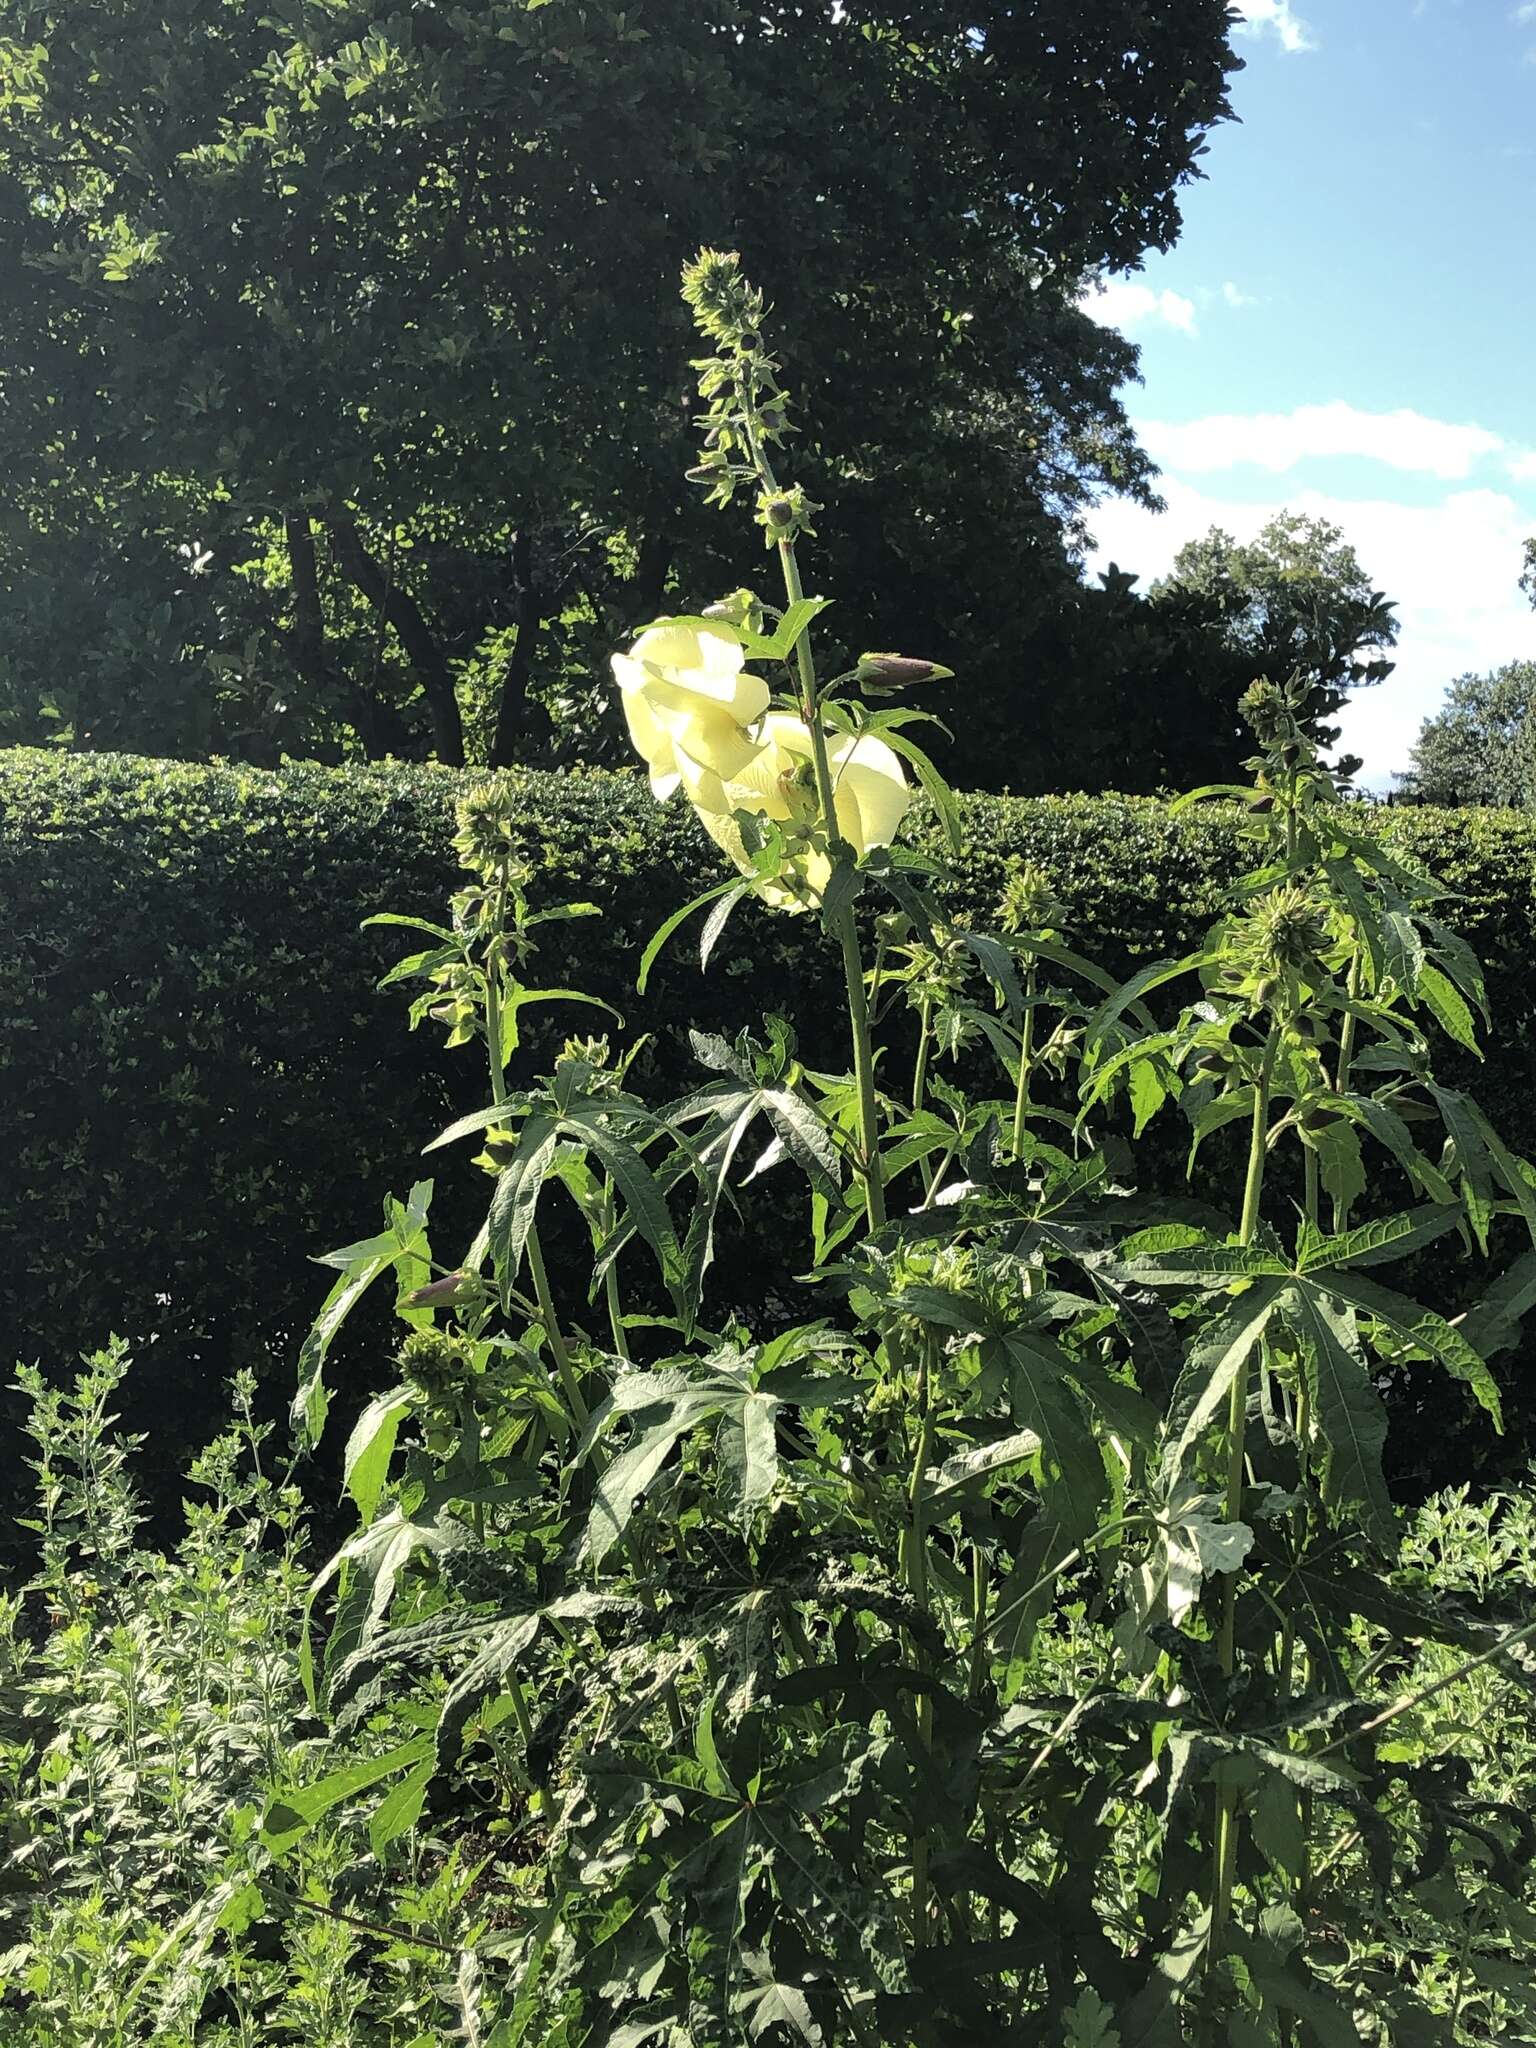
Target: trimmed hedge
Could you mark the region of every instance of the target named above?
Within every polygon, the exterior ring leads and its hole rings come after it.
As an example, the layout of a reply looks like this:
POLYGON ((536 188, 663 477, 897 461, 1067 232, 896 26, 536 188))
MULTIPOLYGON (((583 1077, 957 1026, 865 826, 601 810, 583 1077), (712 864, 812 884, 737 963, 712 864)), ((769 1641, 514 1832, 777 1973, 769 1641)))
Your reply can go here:
MULTIPOLYGON (((114 1330, 132 1340, 140 1360, 130 1418, 165 1471, 216 1424, 229 1371, 254 1365, 279 1408, 290 1390, 297 1346, 327 1283, 310 1256, 375 1229, 380 1199, 420 1175, 419 1146, 454 1114, 483 1099, 480 1063, 407 1031, 401 992, 375 989, 406 935, 359 925, 380 908, 436 915, 456 880, 451 817, 461 777, 439 768, 288 768, 275 772, 17 750, 0 758, 0 1234, 0 1360, 41 1358, 56 1371, 114 1330)), ((671 943, 642 1003, 632 989, 640 949, 664 914, 717 877, 717 854, 679 806, 660 811, 633 775, 514 773, 543 901, 585 896, 602 905, 604 924, 553 925, 537 978, 577 984, 616 1003, 631 1030, 655 1033, 654 1084, 675 1085, 687 1072, 686 1023, 734 1029, 773 1008, 793 1016, 809 1056, 838 1059, 839 976, 812 923, 742 908, 702 979, 686 932, 671 943)), ((989 917, 1009 859, 1027 855, 1050 872, 1079 945, 1114 971, 1186 949, 1210 921, 1239 858, 1233 818, 1208 812, 1176 816, 1154 799, 966 799, 967 846, 954 908, 989 917)), ((1530 962, 1536 957, 1536 821, 1522 813, 1412 809, 1374 812, 1381 831, 1463 894, 1454 916, 1487 965, 1498 1034, 1485 1066, 1453 1062, 1518 1149, 1536 1154, 1536 1050, 1530 962)), ((1397 1461, 1436 1480, 1459 1475, 1444 1392, 1430 1416, 1398 1403, 1397 1461)), ((452 1252, 484 1190, 462 1171, 441 1177, 439 1245, 452 1252)), ((1467 1283, 1439 1247, 1412 1281, 1440 1303, 1467 1283)), ((337 1364, 376 1384, 375 1328, 361 1323, 337 1364)), ((582 1015, 547 1010, 528 1041, 535 1066, 582 1015)), ((744 1301, 773 1283, 772 1230, 758 1243, 759 1273, 739 1277, 744 1301)), ((1536 1440, 1534 1401, 1504 1460, 1536 1440)), ((1177 1113, 1168 1117, 1169 1160, 1180 1149, 1177 1113)))

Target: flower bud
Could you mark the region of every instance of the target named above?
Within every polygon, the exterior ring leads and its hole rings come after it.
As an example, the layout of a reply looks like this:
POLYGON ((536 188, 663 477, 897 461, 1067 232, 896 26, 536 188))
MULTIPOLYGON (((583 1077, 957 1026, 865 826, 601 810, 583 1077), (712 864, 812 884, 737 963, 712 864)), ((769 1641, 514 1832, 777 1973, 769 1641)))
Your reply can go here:
POLYGON ((764 506, 764 517, 767 524, 776 527, 786 527, 792 522, 794 515, 794 507, 788 499, 783 497, 775 497, 767 500, 764 506))
POLYGON ((867 696, 885 696, 905 688, 952 678, 954 671, 933 661, 889 653, 866 653, 859 657, 854 677, 867 696))
POLYGON ((464 1300, 473 1298, 482 1292, 482 1285, 477 1276, 461 1270, 444 1276, 412 1291, 406 1296, 406 1306, 414 1308, 448 1306, 464 1300))
POLYGON ((761 633, 763 629, 763 607, 757 596, 750 589, 740 588, 704 608, 703 617, 721 620, 752 633, 761 633))

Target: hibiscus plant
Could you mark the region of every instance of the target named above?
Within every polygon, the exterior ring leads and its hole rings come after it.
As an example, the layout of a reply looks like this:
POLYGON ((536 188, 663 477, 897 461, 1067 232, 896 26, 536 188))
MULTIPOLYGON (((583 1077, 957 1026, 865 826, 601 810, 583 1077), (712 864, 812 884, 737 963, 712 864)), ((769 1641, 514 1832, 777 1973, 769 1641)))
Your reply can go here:
MULTIPOLYGON (((1381 1269, 1438 1237, 1481 1257, 1494 1234, 1536 1233, 1536 1177, 1432 1062, 1438 1037, 1474 1047, 1484 998, 1476 961, 1442 918, 1444 893, 1339 801, 1292 683, 1255 683, 1253 782, 1189 799, 1240 806, 1253 858, 1205 945, 1119 983, 1068 942, 1052 877, 1020 868, 989 931, 961 925, 944 907, 963 818, 911 730, 933 714, 891 700, 950 673, 922 658, 875 653, 822 680, 798 556, 820 507, 774 469, 792 426, 761 299, 733 256, 704 251, 684 277, 706 354, 701 482, 722 506, 746 496, 783 580, 774 603, 748 589, 646 627, 613 665, 628 727, 661 801, 680 791, 732 865, 715 890, 668 916, 638 972, 694 913, 705 964, 731 913, 819 918, 845 975, 850 1050, 799 1048, 782 1018, 730 1039, 694 1033, 699 1084, 671 1103, 646 1103, 609 1038, 572 1039, 542 1080, 527 1074, 517 1027, 529 1004, 581 996, 526 980, 541 921, 592 907, 542 905, 494 782, 463 800, 464 889, 396 973, 423 985, 416 1009, 488 1057, 488 1100, 428 1148, 463 1146, 492 1181, 487 1219, 463 1255, 434 1262, 427 1181, 387 1208, 384 1231, 332 1257, 339 1276, 305 1349, 299 1419, 322 1426, 326 1348, 365 1287, 392 1277, 404 1330, 396 1375, 351 1429, 345 1473, 360 1522, 314 1587, 314 1702, 340 1726, 373 1730, 374 1853, 397 1856, 423 1812, 473 1814, 486 1832, 475 1968, 499 1988, 495 2044, 682 2044, 1283 2043, 1439 2039, 1417 1978, 1392 1968, 1392 1920, 1447 1866, 1512 1892, 1529 1825, 1399 1739, 1420 1702, 1394 1690, 1407 1645, 1432 1639, 1529 1686, 1531 1623, 1499 1602, 1434 1598, 1399 1558, 1383 1453, 1392 1383, 1434 1370, 1499 1423, 1495 1356, 1536 1294, 1530 1253, 1458 1320, 1406 1300, 1381 1269), (745 1327, 712 1269, 744 1258, 739 1185, 760 1177, 809 1222, 803 1281, 745 1327), (1141 1133, 1174 1113, 1235 1167, 1231 1199, 1140 1185, 1141 1133), (540 1243, 549 1206, 570 1204, 591 1240, 589 1284, 564 1290, 540 1243), (947 835, 946 857, 896 844, 917 784, 947 835)), ((279 1789, 262 1838, 272 1856, 364 1778, 279 1789)))

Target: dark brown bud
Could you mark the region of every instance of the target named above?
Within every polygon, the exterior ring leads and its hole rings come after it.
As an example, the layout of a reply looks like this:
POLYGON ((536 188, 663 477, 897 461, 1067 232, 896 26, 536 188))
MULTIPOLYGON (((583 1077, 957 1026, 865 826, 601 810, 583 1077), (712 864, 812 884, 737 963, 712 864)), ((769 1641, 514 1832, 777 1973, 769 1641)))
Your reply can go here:
POLYGON ((466 1298, 471 1298, 481 1291, 481 1284, 475 1276, 458 1270, 412 1291, 405 1299, 408 1307, 431 1307, 452 1305, 466 1298))

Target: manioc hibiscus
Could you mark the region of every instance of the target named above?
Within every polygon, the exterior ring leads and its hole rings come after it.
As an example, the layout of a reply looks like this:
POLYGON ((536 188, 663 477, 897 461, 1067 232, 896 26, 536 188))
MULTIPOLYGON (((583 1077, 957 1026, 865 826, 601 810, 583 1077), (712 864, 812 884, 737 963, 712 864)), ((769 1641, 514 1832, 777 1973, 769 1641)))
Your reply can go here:
MULTIPOLYGON (((795 840, 817 822, 811 732, 793 713, 773 712, 762 721, 760 749, 735 776, 680 762, 683 783, 707 831, 743 872, 753 866, 736 813, 745 813, 790 826, 791 866, 795 880, 763 884, 761 894, 772 904, 799 912, 819 902, 833 868, 824 844, 795 846, 795 840)), ((876 737, 828 737, 828 756, 838 831, 858 855, 891 842, 912 796, 900 760, 891 748, 876 737)))
POLYGON ((733 776, 744 771, 763 742, 752 729, 768 707, 771 693, 763 679, 744 670, 744 654, 735 633, 702 620, 660 623, 641 634, 628 653, 613 655, 612 664, 632 741, 648 768, 653 793, 662 801, 691 773, 733 776))

